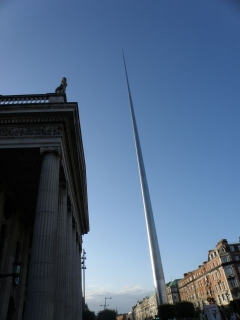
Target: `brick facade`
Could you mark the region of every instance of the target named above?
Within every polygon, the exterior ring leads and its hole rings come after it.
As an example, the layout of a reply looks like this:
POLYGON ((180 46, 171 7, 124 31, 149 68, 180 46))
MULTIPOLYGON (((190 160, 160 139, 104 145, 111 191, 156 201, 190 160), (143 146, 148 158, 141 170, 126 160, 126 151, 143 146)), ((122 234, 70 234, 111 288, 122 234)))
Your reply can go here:
POLYGON ((230 300, 236 299, 240 297, 240 243, 231 243, 230 245, 226 239, 222 239, 217 243, 216 248, 208 251, 208 261, 206 261, 195 270, 184 274, 184 278, 178 282, 181 301, 190 301, 194 303, 195 307, 199 307, 202 308, 204 304, 208 304, 210 300, 213 301, 219 305, 224 305, 228 304, 230 300))

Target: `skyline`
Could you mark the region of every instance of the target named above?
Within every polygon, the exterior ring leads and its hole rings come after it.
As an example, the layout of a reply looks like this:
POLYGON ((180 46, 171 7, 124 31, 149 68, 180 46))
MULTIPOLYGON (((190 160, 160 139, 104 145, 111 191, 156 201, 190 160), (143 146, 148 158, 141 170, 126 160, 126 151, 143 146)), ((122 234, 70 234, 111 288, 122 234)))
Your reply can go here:
POLYGON ((71 4, 54 0, 37 2, 11 0, 0 3, 0 32, 2 40, 0 54, 1 75, 0 86, 2 95, 53 93, 64 75, 67 79, 67 102, 78 102, 87 174, 90 232, 83 238, 83 247, 86 252, 86 301, 92 311, 100 312, 105 297, 112 297, 108 307, 127 313, 137 301, 154 292, 146 229, 134 145, 122 57, 122 48, 125 53, 139 134, 151 198, 166 283, 177 278, 182 278, 184 272, 191 271, 207 259, 207 253, 224 237, 230 242, 237 242, 240 235, 238 226, 240 205, 240 149, 239 144, 240 124, 240 69, 239 58, 240 8, 235 0, 203 0, 199 3, 188 0, 151 1, 125 0, 111 2, 106 0, 85 2, 73 0, 71 4))

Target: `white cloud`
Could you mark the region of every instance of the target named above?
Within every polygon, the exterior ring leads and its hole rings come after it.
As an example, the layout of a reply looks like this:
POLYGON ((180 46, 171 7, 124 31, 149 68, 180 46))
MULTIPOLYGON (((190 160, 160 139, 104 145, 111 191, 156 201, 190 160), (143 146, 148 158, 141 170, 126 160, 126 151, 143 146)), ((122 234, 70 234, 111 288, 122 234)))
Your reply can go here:
POLYGON ((136 305, 137 301, 140 300, 153 293, 153 290, 150 290, 139 285, 132 285, 124 286, 118 290, 111 290, 109 285, 100 288, 93 285, 89 285, 86 294, 86 302, 88 306, 91 311, 95 311, 96 313, 103 309, 100 305, 105 305, 105 297, 109 298, 111 297, 112 299, 106 299, 107 308, 116 310, 117 308, 118 313, 128 313, 134 305, 136 305))

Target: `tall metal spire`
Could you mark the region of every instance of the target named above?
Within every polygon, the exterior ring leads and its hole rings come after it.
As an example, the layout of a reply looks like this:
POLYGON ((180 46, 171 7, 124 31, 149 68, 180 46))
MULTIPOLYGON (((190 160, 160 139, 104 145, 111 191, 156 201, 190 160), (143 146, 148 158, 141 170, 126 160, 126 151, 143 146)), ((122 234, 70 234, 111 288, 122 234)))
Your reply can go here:
POLYGON ((158 306, 167 303, 167 298, 165 282, 158 241, 152 209, 150 197, 145 170, 141 148, 137 127, 129 84, 126 66, 124 54, 123 52, 123 58, 125 70, 128 92, 130 107, 133 129, 136 151, 139 173, 143 201, 147 230, 151 261, 155 288, 158 306))

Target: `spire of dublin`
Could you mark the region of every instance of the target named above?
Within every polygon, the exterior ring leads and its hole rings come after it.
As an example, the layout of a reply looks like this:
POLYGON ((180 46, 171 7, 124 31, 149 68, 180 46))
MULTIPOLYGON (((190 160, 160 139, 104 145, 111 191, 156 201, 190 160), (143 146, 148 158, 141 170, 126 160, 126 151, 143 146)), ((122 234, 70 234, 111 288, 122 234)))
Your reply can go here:
POLYGON ((165 282, 163 269, 161 259, 157 236, 154 219, 151 203, 146 174, 143 159, 139 137, 137 127, 133 105, 130 89, 127 72, 124 54, 123 53, 123 58, 126 78, 129 100, 132 122, 135 144, 138 166, 141 188, 144 208, 148 239, 150 252, 151 262, 153 274, 156 297, 158 306, 167 303, 167 298, 165 282))

